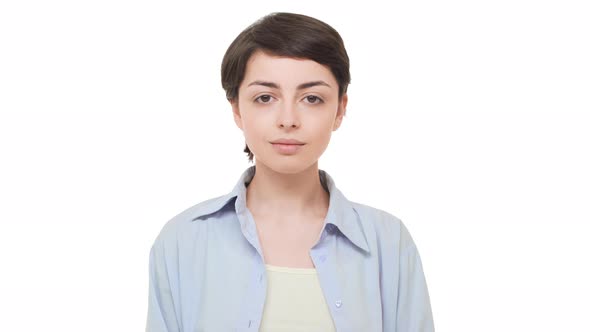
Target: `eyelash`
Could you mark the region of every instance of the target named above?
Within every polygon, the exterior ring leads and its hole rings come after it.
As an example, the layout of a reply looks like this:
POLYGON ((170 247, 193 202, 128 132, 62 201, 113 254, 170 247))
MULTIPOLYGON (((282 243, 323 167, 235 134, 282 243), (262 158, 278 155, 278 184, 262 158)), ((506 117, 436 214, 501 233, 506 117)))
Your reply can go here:
MULTIPOLYGON (((317 102, 313 103, 308 103, 311 105, 315 105, 319 104, 324 103, 323 99, 318 96, 314 95, 309 95, 304 98, 305 99, 306 99, 310 97, 313 97, 317 99, 317 102)), ((261 95, 254 100, 257 104, 258 103, 265 105, 269 103, 267 102, 260 102, 258 101, 261 97, 266 96, 273 98, 273 97, 267 94, 263 94, 265 95, 261 95)))

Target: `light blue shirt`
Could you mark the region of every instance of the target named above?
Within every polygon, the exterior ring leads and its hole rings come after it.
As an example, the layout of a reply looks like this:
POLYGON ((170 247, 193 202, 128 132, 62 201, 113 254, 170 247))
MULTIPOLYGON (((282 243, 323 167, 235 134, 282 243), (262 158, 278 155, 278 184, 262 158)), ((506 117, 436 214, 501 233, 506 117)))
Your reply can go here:
MULTIPOLYGON (((165 224, 151 247, 149 261, 149 293, 146 332, 189 332, 258 331, 262 317, 267 288, 266 269, 253 217, 246 205, 246 188, 255 174, 255 166, 250 166, 244 172, 230 193, 198 203, 175 216, 165 224)), ((317 272, 321 287, 337 331, 371 332, 375 331, 398 332, 421 332, 434 331, 433 319, 427 286, 419 253, 409 232, 401 220, 385 211, 348 200, 336 186, 333 178, 320 168, 319 173, 321 184, 330 193, 329 207, 319 239, 309 252, 317 272)))

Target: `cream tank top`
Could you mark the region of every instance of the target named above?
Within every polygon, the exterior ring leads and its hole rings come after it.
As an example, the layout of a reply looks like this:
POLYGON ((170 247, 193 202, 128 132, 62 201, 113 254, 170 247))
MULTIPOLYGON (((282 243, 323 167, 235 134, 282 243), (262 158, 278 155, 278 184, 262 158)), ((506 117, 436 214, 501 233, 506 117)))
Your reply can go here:
POLYGON ((323 295, 315 268, 294 268, 277 266, 265 264, 268 278, 267 292, 262 319, 259 332, 295 332, 336 331, 328 306, 323 295))

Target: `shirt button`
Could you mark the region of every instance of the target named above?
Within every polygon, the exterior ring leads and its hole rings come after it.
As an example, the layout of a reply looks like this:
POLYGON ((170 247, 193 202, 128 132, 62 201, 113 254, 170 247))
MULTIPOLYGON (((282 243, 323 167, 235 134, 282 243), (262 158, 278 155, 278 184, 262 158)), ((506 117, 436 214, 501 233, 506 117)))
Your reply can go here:
POLYGON ((259 282, 262 282, 263 276, 262 272, 259 277, 259 282))
POLYGON ((342 306, 342 302, 341 300, 337 300, 335 303, 336 307, 339 308, 342 306))
POLYGON ((326 258, 326 255, 322 255, 319 257, 321 262, 325 262, 326 258))

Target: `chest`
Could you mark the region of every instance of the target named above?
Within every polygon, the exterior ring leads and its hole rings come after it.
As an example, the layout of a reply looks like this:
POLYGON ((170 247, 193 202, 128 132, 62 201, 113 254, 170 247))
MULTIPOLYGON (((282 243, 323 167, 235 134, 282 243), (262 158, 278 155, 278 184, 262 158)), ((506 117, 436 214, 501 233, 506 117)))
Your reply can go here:
POLYGON ((270 265, 290 267, 309 268, 313 268, 314 265, 309 253, 311 248, 318 242, 323 226, 323 220, 313 220, 310 222, 295 222, 281 224, 270 222, 259 217, 256 222, 257 233, 259 241, 263 254, 265 263, 270 265))
MULTIPOLYGON (((230 221, 223 223, 211 218, 199 233, 178 232, 179 242, 170 247, 168 261, 173 267, 178 261, 178 275, 172 275, 170 291, 174 293, 178 309, 177 318, 186 331, 255 331, 260 325, 271 283, 263 261, 253 245, 255 235, 254 230, 244 232, 239 223, 230 221)), ((327 307, 338 331, 381 331, 383 319, 382 313, 387 313, 387 317, 395 317, 395 305, 397 278, 395 247, 389 247, 382 251, 377 246, 372 255, 365 255, 345 237, 334 233, 326 233, 316 245, 310 240, 311 249, 300 250, 309 264, 315 261, 319 285, 327 307), (379 268, 379 261, 394 262, 384 269, 379 268), (387 257, 380 257, 379 252, 387 252, 387 257)), ((296 266, 302 262, 295 259, 285 259, 296 255, 269 250, 268 264, 279 266, 296 266)), ((294 234, 284 237, 271 237, 270 242, 260 241, 264 243, 277 243, 273 240, 296 241, 298 237, 294 234)), ((300 240, 305 240, 305 234, 318 237, 324 226, 317 228, 317 234, 302 232, 300 240)), ((260 227, 263 239, 268 230, 260 227)), ((288 248, 280 241, 276 248, 288 248)))

